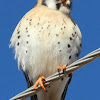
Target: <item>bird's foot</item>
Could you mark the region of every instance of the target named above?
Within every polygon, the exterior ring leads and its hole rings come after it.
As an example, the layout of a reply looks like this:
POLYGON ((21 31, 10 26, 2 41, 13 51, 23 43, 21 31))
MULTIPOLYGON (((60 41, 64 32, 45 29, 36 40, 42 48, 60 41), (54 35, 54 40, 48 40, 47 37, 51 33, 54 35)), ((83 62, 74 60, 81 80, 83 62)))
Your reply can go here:
POLYGON ((58 67, 58 71, 59 73, 62 69, 64 71, 66 69, 66 65, 63 65, 63 67, 58 66, 57 69, 58 67))
POLYGON ((45 79, 44 76, 40 76, 38 80, 36 82, 34 86, 34 89, 37 90, 38 89, 38 85, 40 85, 45 92, 46 90, 46 89, 43 84, 44 84, 45 79))
MULTIPOLYGON (((58 66, 58 68, 57 66, 59 75, 60 77, 60 71, 63 70, 63 74, 66 69, 66 65, 63 65, 63 67, 58 66)), ((60 80, 63 80, 63 76, 62 79, 60 80)))

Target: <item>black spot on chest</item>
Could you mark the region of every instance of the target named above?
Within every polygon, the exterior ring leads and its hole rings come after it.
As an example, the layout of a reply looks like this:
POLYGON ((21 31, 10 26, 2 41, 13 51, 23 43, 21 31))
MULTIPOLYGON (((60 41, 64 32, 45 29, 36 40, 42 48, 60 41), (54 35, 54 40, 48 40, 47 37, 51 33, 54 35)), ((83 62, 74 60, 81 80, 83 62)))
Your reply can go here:
POLYGON ((72 32, 72 36, 74 37, 75 36, 72 32))
POLYGON ((72 40, 72 37, 70 37, 70 40, 72 40))
POLYGON ((57 43, 60 44, 60 42, 57 43))
POLYGON ((19 42, 18 41, 17 46, 19 46, 19 42))
POLYGON ((79 55, 79 53, 76 53, 76 57, 80 56, 79 55))
POLYGON ((82 47, 82 44, 80 44, 80 47, 82 47))
POLYGON ((19 34, 21 32, 19 31, 16 33, 19 34))
POLYGON ((18 36, 18 40, 20 37, 21 36, 18 36))
POLYGON ((71 59, 71 55, 70 54, 69 59, 71 59))
POLYGON ((68 46, 69 49, 71 47, 69 43, 68 46))

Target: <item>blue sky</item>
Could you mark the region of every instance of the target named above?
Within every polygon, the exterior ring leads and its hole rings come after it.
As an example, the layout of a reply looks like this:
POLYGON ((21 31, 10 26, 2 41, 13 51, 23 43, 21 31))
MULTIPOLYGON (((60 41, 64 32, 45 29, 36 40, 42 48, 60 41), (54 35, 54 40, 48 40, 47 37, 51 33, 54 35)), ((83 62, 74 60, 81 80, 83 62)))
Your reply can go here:
MULTIPOLYGON (((0 0, 0 38, 0 64, 1 62, 0 71, 0 100, 7 100, 26 89, 27 89, 27 87, 25 79, 21 71, 18 71, 17 63, 18 62, 14 60, 14 54, 12 49, 9 49, 9 41, 12 34, 18 22, 26 12, 33 8, 36 3, 36 0, 0 0)), ((83 39, 83 46, 80 58, 92 51, 100 47, 100 0, 76 0, 72 0, 74 1, 73 4, 72 14, 71 15, 80 28, 82 33, 83 39)), ((100 100, 100 58, 87 65, 81 69, 75 72, 71 83, 69 87, 68 92, 66 98, 66 100, 100 100)))

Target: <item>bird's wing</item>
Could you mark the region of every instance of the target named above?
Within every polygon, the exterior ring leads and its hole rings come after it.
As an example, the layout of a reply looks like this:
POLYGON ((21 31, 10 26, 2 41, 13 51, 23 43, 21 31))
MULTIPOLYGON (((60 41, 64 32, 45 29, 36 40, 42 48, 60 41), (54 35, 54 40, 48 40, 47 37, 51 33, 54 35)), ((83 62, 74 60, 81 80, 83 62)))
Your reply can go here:
MULTIPOLYGON (((24 72, 22 69, 24 76, 25 76, 28 87, 28 88, 32 86, 33 86, 33 82, 29 80, 29 77, 27 71, 24 72)), ((36 93, 35 95, 31 96, 31 100, 38 100, 36 93)))
POLYGON ((61 100, 65 100, 66 92, 67 94, 68 87, 71 81, 72 77, 72 76, 69 75, 69 79, 65 86, 64 90, 61 97, 61 100))

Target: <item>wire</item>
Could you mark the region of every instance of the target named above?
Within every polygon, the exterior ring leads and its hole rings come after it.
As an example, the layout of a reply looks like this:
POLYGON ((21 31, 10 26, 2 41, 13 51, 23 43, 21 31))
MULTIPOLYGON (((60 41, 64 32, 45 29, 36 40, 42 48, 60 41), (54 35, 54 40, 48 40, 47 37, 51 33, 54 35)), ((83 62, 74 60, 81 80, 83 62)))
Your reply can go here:
MULTIPOLYGON (((77 70, 81 68, 87 64, 93 61, 99 57, 100 57, 100 48, 90 53, 84 57, 74 62, 68 66, 67 66, 65 71, 64 74, 62 70, 60 73, 60 76, 58 72, 57 72, 54 74, 50 76, 45 79, 46 80, 44 84, 45 87, 51 86, 49 85, 53 83, 52 82, 56 81, 62 78, 62 77, 66 77, 68 74, 72 73, 77 70)), ((11 100, 24 100, 29 97, 35 94, 41 90, 40 84, 38 87, 40 87, 36 90, 34 90, 34 86, 32 86, 26 90, 22 92, 10 99, 11 100)))

